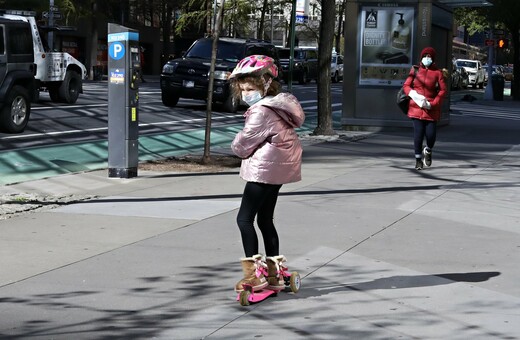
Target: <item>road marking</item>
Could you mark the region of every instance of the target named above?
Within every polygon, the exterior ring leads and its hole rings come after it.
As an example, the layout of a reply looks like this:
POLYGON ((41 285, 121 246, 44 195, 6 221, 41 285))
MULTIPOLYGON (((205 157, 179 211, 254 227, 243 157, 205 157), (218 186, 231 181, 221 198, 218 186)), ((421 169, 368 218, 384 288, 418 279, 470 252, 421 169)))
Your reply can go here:
POLYGON ((38 110, 57 109, 70 109, 81 108, 90 107, 94 108, 99 107, 105 107, 109 104, 105 103, 103 104, 91 104, 73 105, 69 105, 49 106, 44 106, 32 107, 31 110, 38 110))

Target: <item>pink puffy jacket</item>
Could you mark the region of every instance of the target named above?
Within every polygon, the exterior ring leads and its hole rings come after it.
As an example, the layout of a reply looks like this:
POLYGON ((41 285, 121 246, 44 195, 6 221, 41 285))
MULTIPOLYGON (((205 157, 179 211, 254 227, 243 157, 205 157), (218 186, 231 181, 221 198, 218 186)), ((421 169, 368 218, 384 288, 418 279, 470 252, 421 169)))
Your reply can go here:
POLYGON ((273 184, 282 184, 294 182, 301 180, 301 168, 302 148, 294 128, 300 127, 303 123, 305 118, 303 110, 297 99, 290 93, 281 93, 273 97, 266 97, 249 108, 245 113, 245 126, 236 136, 231 145, 233 151, 238 157, 243 158, 239 176, 246 181, 273 184))

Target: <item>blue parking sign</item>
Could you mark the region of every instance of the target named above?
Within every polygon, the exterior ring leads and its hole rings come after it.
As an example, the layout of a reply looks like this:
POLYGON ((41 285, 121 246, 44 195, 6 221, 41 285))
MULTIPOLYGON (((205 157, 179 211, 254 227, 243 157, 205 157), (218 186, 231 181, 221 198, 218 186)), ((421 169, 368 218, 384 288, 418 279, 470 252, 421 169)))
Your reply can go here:
POLYGON ((125 47, 123 43, 119 42, 113 42, 109 47, 109 54, 112 59, 117 60, 118 60, 124 57, 125 53, 125 47))

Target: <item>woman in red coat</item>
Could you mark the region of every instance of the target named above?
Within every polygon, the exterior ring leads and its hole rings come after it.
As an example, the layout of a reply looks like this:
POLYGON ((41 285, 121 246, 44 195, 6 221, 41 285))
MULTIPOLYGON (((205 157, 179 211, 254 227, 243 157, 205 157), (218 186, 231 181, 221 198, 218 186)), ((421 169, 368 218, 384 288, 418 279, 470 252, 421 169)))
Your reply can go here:
POLYGON ((432 159, 432 152, 436 139, 436 126, 441 116, 441 112, 442 100, 446 93, 446 82, 442 70, 437 67, 435 63, 436 51, 431 47, 425 47, 420 54, 420 64, 416 73, 415 68, 418 66, 413 66, 404 84, 404 92, 411 97, 409 106, 408 115, 412 120, 414 128, 414 144, 416 164, 415 168, 420 171, 424 166, 431 167, 432 159), (426 147, 423 148, 423 141, 426 137, 426 147))

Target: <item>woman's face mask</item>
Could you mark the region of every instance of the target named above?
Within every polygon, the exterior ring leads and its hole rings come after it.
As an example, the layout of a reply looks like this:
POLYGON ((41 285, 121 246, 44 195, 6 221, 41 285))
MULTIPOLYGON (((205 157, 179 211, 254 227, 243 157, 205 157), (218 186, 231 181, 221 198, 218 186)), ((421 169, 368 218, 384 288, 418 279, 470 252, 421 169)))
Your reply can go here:
POLYGON ((433 62, 431 58, 432 57, 426 57, 426 56, 422 58, 422 61, 421 61, 424 66, 427 67, 431 66, 432 62, 433 62))
POLYGON ((242 94, 242 99, 247 105, 251 106, 256 103, 264 97, 260 91, 249 91, 251 92, 243 93, 242 94))

